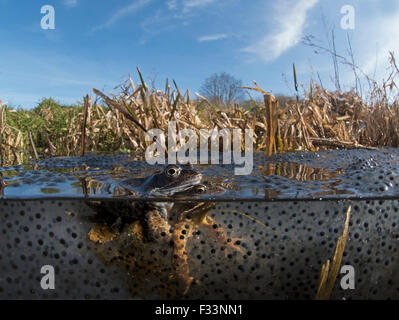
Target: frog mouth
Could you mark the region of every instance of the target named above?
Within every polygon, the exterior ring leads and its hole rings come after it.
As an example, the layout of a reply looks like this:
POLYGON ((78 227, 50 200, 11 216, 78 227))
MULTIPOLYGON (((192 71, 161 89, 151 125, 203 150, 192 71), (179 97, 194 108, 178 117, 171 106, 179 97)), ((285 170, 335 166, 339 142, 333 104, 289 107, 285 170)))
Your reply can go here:
POLYGON ((180 193, 190 189, 191 188, 195 185, 199 184, 201 182, 202 176, 201 174, 198 174, 193 177, 183 182, 179 182, 178 184, 169 186, 167 187, 160 188, 156 188, 152 190, 149 193, 150 196, 171 196, 177 193, 180 193))

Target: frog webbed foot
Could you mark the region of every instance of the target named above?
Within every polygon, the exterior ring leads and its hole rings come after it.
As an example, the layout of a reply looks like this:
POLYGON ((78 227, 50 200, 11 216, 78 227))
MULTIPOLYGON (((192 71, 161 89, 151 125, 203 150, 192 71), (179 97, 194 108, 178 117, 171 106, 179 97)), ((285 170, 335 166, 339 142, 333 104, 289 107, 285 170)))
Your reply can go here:
MULTIPOLYGON (((206 216, 201 223, 202 225, 207 226, 214 238, 216 238, 221 247, 222 246, 226 247, 226 249, 233 249, 241 253, 242 254, 244 253, 242 248, 240 246, 240 242, 244 239, 240 238, 229 238, 225 230, 220 226, 218 224, 214 219, 208 216, 206 216)), ((229 255, 228 254, 228 250, 225 250, 225 256, 229 255)))
POLYGON ((177 283, 177 293, 179 296, 183 296, 187 294, 191 288, 193 284, 198 285, 200 284, 200 281, 195 279, 193 276, 189 276, 185 278, 183 278, 179 275, 175 274, 173 274, 170 276, 170 280, 178 282, 177 283))
MULTIPOLYGON (((242 254, 244 254, 244 252, 242 248, 240 246, 241 241, 245 239, 242 238, 227 238, 226 242, 224 244, 227 248, 236 250, 242 254)), ((227 249, 225 252, 226 257, 228 254, 227 249)))

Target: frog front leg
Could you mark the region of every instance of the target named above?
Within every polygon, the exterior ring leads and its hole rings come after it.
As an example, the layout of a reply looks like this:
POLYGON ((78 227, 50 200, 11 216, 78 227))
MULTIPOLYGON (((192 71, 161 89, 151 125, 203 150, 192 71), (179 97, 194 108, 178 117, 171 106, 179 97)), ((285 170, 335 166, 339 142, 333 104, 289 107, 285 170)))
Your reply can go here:
POLYGON ((170 241, 171 235, 171 227, 167 219, 167 211, 163 208, 155 208, 148 211, 145 216, 147 231, 148 237, 152 240, 159 241, 161 240, 170 241))

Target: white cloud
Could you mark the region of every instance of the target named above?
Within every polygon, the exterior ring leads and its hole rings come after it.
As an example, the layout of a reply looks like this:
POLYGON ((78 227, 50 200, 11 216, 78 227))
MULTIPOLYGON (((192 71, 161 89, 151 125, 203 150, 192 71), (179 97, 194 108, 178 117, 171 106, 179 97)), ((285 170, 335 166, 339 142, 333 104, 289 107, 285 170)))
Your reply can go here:
POLYGON ((360 29, 362 35, 358 40, 356 44, 357 51, 361 52, 360 62, 361 60, 361 69, 367 74, 372 76, 375 69, 377 78, 386 74, 386 69, 388 65, 389 52, 391 51, 395 52, 396 59, 399 59, 399 12, 396 13, 389 16, 384 15, 369 19, 365 25, 357 29, 360 29))
POLYGON ((64 0, 64 5, 66 5, 68 7, 73 7, 77 6, 78 2, 78 0, 64 0))
POLYGON ((198 42, 213 41, 215 41, 225 39, 228 37, 227 34, 214 34, 212 35, 202 36, 197 39, 198 42))
POLYGON ((173 10, 177 8, 177 0, 169 0, 167 3, 167 5, 169 10, 173 10))
POLYGON ((194 9, 204 7, 216 1, 214 0, 183 0, 183 13, 186 13, 194 9))
MULTIPOLYGON (((371 9, 356 14, 360 17, 356 21, 355 29, 349 32, 349 37, 354 57, 354 63, 359 67, 362 72, 357 73, 363 85, 363 93, 367 93, 368 85, 364 79, 364 74, 372 78, 380 83, 383 79, 387 79, 390 72, 389 63, 389 52, 394 52, 397 59, 399 58, 399 8, 389 7, 379 9, 371 9)), ((347 51, 348 46, 347 41, 347 32, 344 33, 337 29, 337 37, 336 41, 338 53, 350 61, 350 57, 347 51)), ((354 85, 354 74, 351 68, 347 66, 340 65, 340 79, 341 83, 350 88, 354 85)), ((333 74, 333 66, 328 58, 325 63, 330 69, 329 75, 333 74)))
MULTIPOLYGON (((143 18, 140 24, 141 28, 145 31, 143 37, 147 39, 142 39, 139 43, 145 43, 148 39, 148 37, 165 32, 168 32, 190 25, 192 18, 202 13, 197 11, 208 6, 209 5, 216 4, 216 0, 166 0, 166 5, 159 9, 143 18)), ((200 42, 205 41, 218 40, 220 39, 209 39, 201 37, 196 40, 200 42)), ((219 4, 226 1, 223 0, 219 0, 219 4)))
POLYGON ((120 9, 113 13, 112 15, 105 23, 93 28, 93 31, 96 31, 104 29, 109 27, 116 23, 118 21, 125 16, 135 12, 139 10, 150 3, 153 0, 136 0, 127 6, 120 9))
POLYGON ((319 0, 286 0, 282 1, 279 1, 275 8, 276 12, 271 14, 274 18, 276 27, 260 41, 243 49, 246 52, 256 54, 261 57, 264 61, 271 61, 276 59, 282 55, 286 51, 300 42, 303 35, 303 30, 306 23, 307 12, 317 4, 319 0))
POLYGON ((216 2, 216 0, 169 0, 165 3, 170 11, 179 11, 181 15, 182 14, 187 14, 196 9, 202 8, 216 2))

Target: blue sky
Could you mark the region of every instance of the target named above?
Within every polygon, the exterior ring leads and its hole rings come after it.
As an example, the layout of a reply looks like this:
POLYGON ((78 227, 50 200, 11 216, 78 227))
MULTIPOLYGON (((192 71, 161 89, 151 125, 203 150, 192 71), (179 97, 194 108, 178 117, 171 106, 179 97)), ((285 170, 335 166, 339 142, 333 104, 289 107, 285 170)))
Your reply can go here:
MULTIPOLYGON (((258 0, 123 0, 105 1, 83 0, 0 0, 0 98, 11 105, 27 108, 34 106, 44 97, 52 97, 63 103, 76 103, 94 87, 109 92, 131 74, 137 81, 135 69, 138 65, 148 82, 152 78, 158 88, 163 89, 167 77, 176 81, 180 88, 196 92, 205 78, 216 72, 228 72, 249 86, 254 79, 265 90, 275 93, 294 94, 292 80, 292 62, 296 64, 299 82, 308 85, 309 79, 319 73, 325 87, 334 88, 330 78, 333 74, 331 59, 326 55, 318 55, 300 41, 304 35, 312 35, 325 42, 326 29, 334 27, 338 53, 346 54, 346 40, 348 36, 351 40, 356 62, 367 73, 381 80, 386 74, 389 51, 399 52, 399 1, 391 0, 337 0, 282 0, 278 1, 258 0), (43 30, 39 24, 43 16, 40 11, 43 5, 52 5, 55 10, 55 30, 43 30), (351 5, 355 10, 355 29, 343 30, 339 24, 343 15, 340 11, 343 5, 351 5)), ((352 72, 343 66, 340 70, 344 88, 348 89, 354 84, 352 72)))

